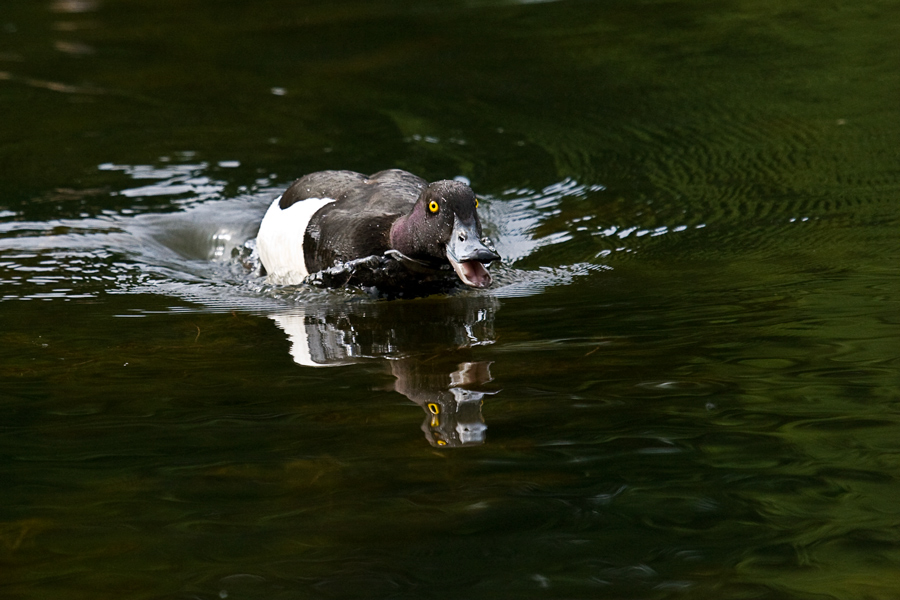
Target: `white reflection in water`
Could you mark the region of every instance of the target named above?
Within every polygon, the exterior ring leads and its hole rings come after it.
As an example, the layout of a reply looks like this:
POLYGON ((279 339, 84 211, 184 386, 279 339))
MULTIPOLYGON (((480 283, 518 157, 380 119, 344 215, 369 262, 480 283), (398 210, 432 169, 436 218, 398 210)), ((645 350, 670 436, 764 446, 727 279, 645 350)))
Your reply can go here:
POLYGON ((85 13, 94 11, 98 9, 100 4, 97 0, 55 0, 50 5, 50 10, 57 13, 74 14, 85 13))
POLYGON ((203 174, 208 169, 208 164, 204 162, 194 164, 170 165, 162 168, 145 165, 132 166, 109 163, 101 164, 98 168, 105 171, 121 171, 129 175, 136 180, 156 180, 156 183, 121 190, 117 193, 123 196, 136 198, 145 197, 189 195, 188 201, 192 203, 202 200, 214 198, 220 198, 226 182, 215 180, 203 174))

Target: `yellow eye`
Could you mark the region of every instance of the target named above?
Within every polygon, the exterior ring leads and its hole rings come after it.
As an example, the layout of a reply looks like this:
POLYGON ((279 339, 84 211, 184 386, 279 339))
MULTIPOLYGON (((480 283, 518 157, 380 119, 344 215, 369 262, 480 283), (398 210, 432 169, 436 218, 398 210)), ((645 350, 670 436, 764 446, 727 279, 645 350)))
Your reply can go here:
POLYGON ((428 410, 433 414, 436 415, 440 413, 440 408, 438 404, 436 403, 428 403, 427 406, 428 410))
POLYGON ((477 198, 475 200, 475 207, 478 208, 479 206, 479 202, 477 198))
POLYGON ((437 213, 439 209, 439 205, 436 201, 432 200, 429 204, 429 209, 431 213, 437 213))

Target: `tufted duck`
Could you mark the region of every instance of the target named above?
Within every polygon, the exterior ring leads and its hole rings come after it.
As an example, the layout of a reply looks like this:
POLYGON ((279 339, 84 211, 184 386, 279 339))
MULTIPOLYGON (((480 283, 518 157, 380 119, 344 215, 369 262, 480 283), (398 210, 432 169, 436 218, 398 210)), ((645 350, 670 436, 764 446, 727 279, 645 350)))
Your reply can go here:
POLYGON ((483 237, 477 211, 478 201, 470 187, 464 183, 446 180, 430 183, 408 172, 392 169, 367 176, 349 171, 325 171, 309 174, 297 180, 271 204, 261 224, 257 239, 257 247, 262 264, 271 281, 280 284, 296 284, 304 281, 326 287, 349 286, 372 287, 390 292, 438 289, 458 280, 474 288, 487 288, 492 281, 486 265, 500 258, 489 239, 483 237))

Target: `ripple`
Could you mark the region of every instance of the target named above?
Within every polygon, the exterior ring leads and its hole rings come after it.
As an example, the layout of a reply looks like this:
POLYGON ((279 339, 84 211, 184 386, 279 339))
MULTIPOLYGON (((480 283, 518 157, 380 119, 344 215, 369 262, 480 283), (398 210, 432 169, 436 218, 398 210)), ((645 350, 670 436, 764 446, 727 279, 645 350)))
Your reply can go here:
POLYGON ((136 180, 154 180, 156 183, 120 190, 118 194, 132 198, 164 196, 188 196, 187 200, 193 202, 220 197, 226 185, 224 181, 214 179, 203 174, 210 165, 205 162, 191 164, 170 165, 163 167, 156 167, 149 165, 122 165, 111 163, 100 164, 98 169, 104 171, 121 171, 136 180))
POLYGON ((586 263, 557 267, 544 267, 534 270, 517 269, 503 265, 493 270, 494 285, 487 293, 501 298, 526 297, 541 293, 548 288, 572 284, 576 279, 589 276, 594 273, 606 271, 608 267, 586 263))
POLYGON ((73 56, 80 57, 92 55, 96 53, 96 49, 86 44, 79 42, 58 40, 58 41, 54 42, 54 48, 60 52, 73 56))
POLYGON ((50 4, 50 10, 57 13, 72 14, 78 14, 96 11, 99 7, 101 3, 97 0, 56 0, 50 4))
POLYGON ((91 86, 74 85, 58 81, 48 80, 30 77, 21 77, 9 72, 0 71, 0 81, 9 81, 22 84, 30 87, 68 94, 83 95, 97 95, 109 93, 105 89, 91 86))
MULTIPOLYGON (((267 284, 243 267, 241 255, 244 242, 254 237, 264 211, 281 186, 273 186, 271 178, 261 178, 254 193, 229 199, 223 198, 227 183, 210 175, 217 168, 237 168, 239 161, 196 161, 190 151, 171 157, 162 157, 159 163, 130 165, 110 162, 98 165, 100 171, 117 172, 142 185, 124 186, 112 194, 133 199, 169 197, 180 210, 163 213, 138 211, 138 206, 105 212, 101 217, 44 221, 0 221, 0 260, 4 260, 4 281, 17 290, 6 294, 3 299, 89 298, 99 293, 155 293, 181 298, 215 311, 232 309, 267 310, 279 305, 317 302, 334 294, 301 286, 283 288, 267 284)), ((493 235, 504 261, 493 268, 495 284, 486 294, 500 298, 525 297, 609 270, 608 266, 589 261, 522 268, 518 265, 542 249, 571 245, 576 231, 548 229, 552 220, 560 216, 564 202, 581 201, 606 189, 602 185, 581 183, 569 177, 537 190, 518 188, 506 190, 501 198, 488 199, 483 214, 485 229, 493 235)), ((594 226, 592 214, 571 220, 573 227, 594 226)), ((654 230, 653 235, 667 234, 668 228, 654 230)), ((7 210, 0 217, 11 218, 17 214, 7 210)), ((69 195, 80 195, 79 190, 66 190, 69 195)))
POLYGON ((537 250, 545 246, 565 243, 573 239, 568 231, 555 231, 541 234, 539 230, 550 219, 560 214, 560 205, 566 198, 582 198, 605 189, 602 185, 588 185, 579 183, 569 177, 538 190, 526 188, 512 188, 504 191, 500 197, 502 201, 490 202, 485 211, 485 219, 491 226, 485 228, 497 235, 496 246, 506 264, 513 264, 531 255, 537 250))

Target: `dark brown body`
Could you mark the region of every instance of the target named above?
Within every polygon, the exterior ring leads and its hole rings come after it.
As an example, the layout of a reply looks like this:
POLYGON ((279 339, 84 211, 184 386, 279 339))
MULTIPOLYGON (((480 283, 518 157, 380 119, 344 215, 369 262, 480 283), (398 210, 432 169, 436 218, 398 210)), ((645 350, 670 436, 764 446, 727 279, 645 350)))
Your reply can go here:
POLYGON ((285 210, 295 203, 310 198, 335 198, 335 202, 320 209, 310 220, 303 241, 304 256, 308 272, 315 273, 339 263, 366 257, 382 255, 390 248, 390 228, 397 219, 410 212, 427 184, 425 180, 402 170, 386 170, 369 177, 350 171, 326 171, 309 174, 296 181, 283 195, 279 205, 285 210))

